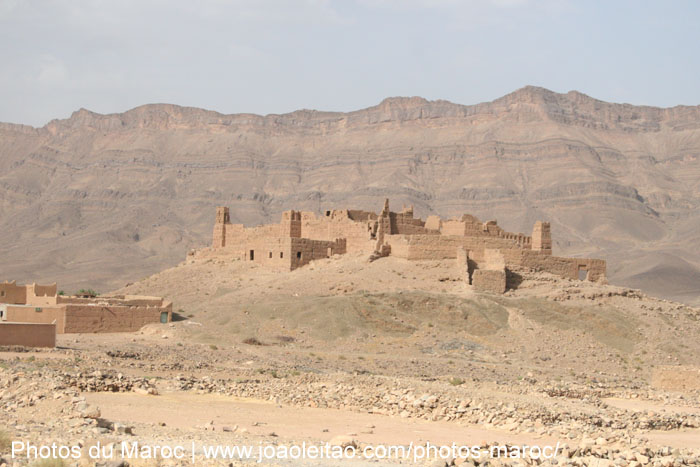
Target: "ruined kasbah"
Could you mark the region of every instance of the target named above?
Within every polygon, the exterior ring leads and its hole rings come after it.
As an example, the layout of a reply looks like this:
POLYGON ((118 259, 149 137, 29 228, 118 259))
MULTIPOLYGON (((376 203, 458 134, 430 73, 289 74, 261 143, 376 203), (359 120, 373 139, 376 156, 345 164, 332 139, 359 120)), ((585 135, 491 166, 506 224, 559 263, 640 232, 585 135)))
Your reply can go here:
POLYGON ((279 224, 270 224, 249 228, 241 224, 232 224, 228 207, 217 207, 211 248, 190 251, 191 256, 226 256, 282 271, 291 271, 304 266, 312 261, 350 253, 366 254, 370 262, 390 255, 412 261, 429 260, 453 260, 461 278, 475 290, 503 294, 518 276, 518 271, 544 271, 566 278, 593 281, 605 281, 606 261, 599 259, 559 257, 552 255, 552 241, 550 223, 539 221, 534 224, 531 236, 506 232, 493 221, 484 222, 467 213, 457 219, 443 220, 436 216, 430 216, 424 221, 414 216, 413 207, 404 207, 401 212, 391 212, 387 198, 380 213, 349 209, 325 211, 319 218, 312 212, 290 210, 283 213, 279 224))

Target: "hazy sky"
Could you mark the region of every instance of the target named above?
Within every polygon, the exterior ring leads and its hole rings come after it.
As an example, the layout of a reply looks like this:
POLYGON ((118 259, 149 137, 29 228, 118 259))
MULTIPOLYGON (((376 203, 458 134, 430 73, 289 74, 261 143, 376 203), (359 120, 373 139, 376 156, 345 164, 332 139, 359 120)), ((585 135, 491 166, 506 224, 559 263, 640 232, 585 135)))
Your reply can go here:
POLYGON ((0 121, 42 125, 54 118, 65 118, 80 107, 103 113, 120 112, 145 103, 165 102, 226 112, 283 113, 302 108, 348 111, 374 105, 389 96, 419 96, 468 104, 491 100, 530 83, 564 93, 574 89, 603 100, 663 106, 700 104, 700 1, 433 0, 0 0, 0 121))

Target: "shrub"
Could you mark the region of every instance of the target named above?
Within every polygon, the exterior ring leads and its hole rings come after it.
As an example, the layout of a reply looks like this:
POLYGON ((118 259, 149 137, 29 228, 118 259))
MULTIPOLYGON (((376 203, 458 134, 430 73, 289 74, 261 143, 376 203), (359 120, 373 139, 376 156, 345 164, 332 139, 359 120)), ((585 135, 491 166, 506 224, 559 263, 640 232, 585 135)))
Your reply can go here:
POLYGON ((64 460, 58 459, 46 459, 40 460, 35 462, 31 464, 31 467, 66 467, 67 465, 64 460))
POLYGON ((91 297, 95 297, 99 295, 97 292, 92 289, 81 289, 75 294, 78 295, 83 295, 91 297))
POLYGON ((0 430, 0 453, 4 453, 9 452, 11 445, 11 440, 9 435, 4 431, 0 430))
POLYGON ((462 385, 464 382, 464 380, 460 378, 456 377, 453 377, 448 380, 448 381, 451 385, 455 386, 462 385))
POLYGON ((264 345, 258 339, 253 337, 250 337, 243 340, 244 345, 245 344, 252 345, 257 345, 259 346, 264 345))

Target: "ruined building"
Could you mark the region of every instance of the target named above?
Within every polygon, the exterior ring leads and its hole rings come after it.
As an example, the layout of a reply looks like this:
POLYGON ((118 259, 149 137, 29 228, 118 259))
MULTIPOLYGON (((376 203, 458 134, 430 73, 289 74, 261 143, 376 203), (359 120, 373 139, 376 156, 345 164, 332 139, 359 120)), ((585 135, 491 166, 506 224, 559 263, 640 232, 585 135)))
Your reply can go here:
POLYGON ((159 297, 120 295, 97 297, 66 296, 58 294, 56 284, 43 286, 35 284, 19 285, 13 282, 0 282, 0 345, 54 346, 55 334, 72 333, 133 332, 150 323, 166 323, 172 321, 172 304, 159 297))
POLYGON ((372 259, 390 255, 411 260, 455 260, 464 273, 465 280, 480 290, 503 293, 506 288, 506 270, 532 270, 545 271, 568 278, 595 281, 605 276, 606 264, 604 260, 553 256, 550 223, 537 221, 530 236, 506 232, 493 221, 483 222, 473 216, 466 214, 457 219, 443 220, 436 216, 430 216, 424 221, 414 216, 412 207, 405 208, 400 212, 391 212, 387 199, 381 213, 357 210, 328 210, 319 219, 313 212, 287 211, 283 213, 280 223, 247 228, 240 224, 231 224, 228 207, 217 207, 211 254, 230 256, 280 270, 293 270, 314 260, 352 252, 366 253, 372 259))

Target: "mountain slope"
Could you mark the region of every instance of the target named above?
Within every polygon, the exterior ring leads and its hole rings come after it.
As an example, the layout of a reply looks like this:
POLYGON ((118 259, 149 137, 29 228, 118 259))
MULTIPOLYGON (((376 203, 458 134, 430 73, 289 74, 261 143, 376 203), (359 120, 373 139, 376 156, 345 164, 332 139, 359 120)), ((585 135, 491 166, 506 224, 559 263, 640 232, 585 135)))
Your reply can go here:
POLYGON ((226 114, 162 104, 142 106, 120 114, 101 115, 81 109, 65 120, 55 120, 41 128, 0 123, 0 226, 7 240, 0 246, 2 261, 0 279, 54 281, 68 290, 82 285, 107 290, 179 262, 189 248, 208 243, 215 205, 230 205, 233 221, 249 224, 277 220, 280 211, 291 208, 317 211, 338 206, 379 210, 384 197, 389 197, 394 208, 411 202, 420 216, 436 213, 445 217, 470 212, 486 220, 496 218, 506 230, 528 232, 536 219, 551 220, 556 254, 597 256, 608 259, 610 281, 697 304, 700 286, 700 107, 681 106, 668 109, 605 103, 576 92, 561 94, 528 86, 492 102, 470 106, 413 98, 390 98, 371 108, 346 113, 303 110, 283 115, 226 114))

